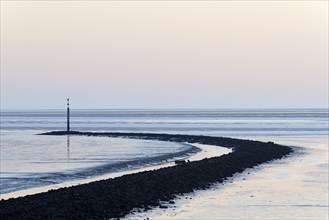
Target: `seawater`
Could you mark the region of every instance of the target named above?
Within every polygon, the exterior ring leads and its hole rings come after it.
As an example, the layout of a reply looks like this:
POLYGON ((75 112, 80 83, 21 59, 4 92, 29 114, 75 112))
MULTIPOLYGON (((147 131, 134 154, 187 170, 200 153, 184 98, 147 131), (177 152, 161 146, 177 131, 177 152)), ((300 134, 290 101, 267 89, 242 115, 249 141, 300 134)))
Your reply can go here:
MULTIPOLYGON (((285 135, 326 135, 328 131, 328 109, 254 109, 190 110, 77 110, 71 109, 71 126, 72 130, 92 131, 145 132, 179 133, 188 134, 199 134, 228 136, 235 135, 272 135, 276 136, 285 135)), ((35 131, 66 130, 66 111, 65 110, 23 111, 1 111, 1 126, 4 131, 16 131, 31 130, 35 131)))
POLYGON ((12 192, 25 189, 53 184, 58 184, 67 181, 78 180, 129 169, 133 169, 153 164, 159 163, 165 160, 171 159, 174 152, 178 153, 189 149, 191 145, 157 141, 137 140, 100 137, 68 136, 46 136, 36 135, 38 131, 3 131, 1 135, 1 167, 0 180, 1 194, 12 192))
MULTIPOLYGON (((37 186, 54 184, 69 180, 83 178, 108 172, 115 172, 121 169, 131 169, 125 162, 136 161, 133 165, 146 166, 149 162, 144 158, 152 158, 163 155, 163 159, 169 159, 166 155, 188 149, 189 145, 184 144, 139 140, 99 137, 57 136, 40 136, 35 134, 53 130, 66 130, 66 114, 65 110, 1 110, 1 172, 0 180, 1 194, 37 186), (106 165, 106 169, 100 168, 106 165)), ((305 142, 309 136, 314 142, 314 136, 322 141, 321 149, 328 154, 328 144, 323 142, 328 135, 328 109, 227 109, 187 110, 77 110, 71 109, 71 129, 82 131, 138 132, 146 132, 180 134, 189 134, 219 136, 227 136, 252 139, 267 140, 281 140, 303 137, 305 142)), ((288 142, 292 145, 303 146, 301 142, 288 142)), ((311 151, 318 151, 313 147, 311 151)))

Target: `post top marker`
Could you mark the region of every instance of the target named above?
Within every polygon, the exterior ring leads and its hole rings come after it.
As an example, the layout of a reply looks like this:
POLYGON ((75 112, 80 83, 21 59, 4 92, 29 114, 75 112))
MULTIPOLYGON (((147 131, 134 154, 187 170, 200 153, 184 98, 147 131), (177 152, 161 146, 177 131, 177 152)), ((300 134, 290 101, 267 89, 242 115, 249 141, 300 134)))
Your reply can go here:
POLYGON ((70 113, 69 102, 69 98, 67 98, 67 132, 71 131, 70 130, 70 113))

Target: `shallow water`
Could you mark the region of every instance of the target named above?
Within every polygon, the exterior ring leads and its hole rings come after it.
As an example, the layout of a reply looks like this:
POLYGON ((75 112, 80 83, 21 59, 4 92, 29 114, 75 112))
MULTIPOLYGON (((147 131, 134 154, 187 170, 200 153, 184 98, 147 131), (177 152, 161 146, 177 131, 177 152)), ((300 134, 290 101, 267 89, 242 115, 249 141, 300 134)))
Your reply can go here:
POLYGON ((35 131, 24 132, 20 131, 15 132, 11 131, 2 132, 1 141, 1 176, 0 181, 1 194, 38 186, 54 184, 75 179, 82 179, 104 174, 105 173, 115 172, 133 167, 145 166, 150 162, 151 158, 155 158, 152 163, 160 162, 167 159, 166 155, 175 152, 179 152, 189 149, 190 145, 169 142, 125 139, 102 137, 62 136, 45 136, 35 135, 35 131))
POLYGON ((193 161, 195 161, 216 156, 219 156, 230 153, 232 150, 226 148, 215 146, 200 144, 192 144, 201 150, 195 154, 190 154, 183 156, 175 158, 175 157, 167 160, 162 163, 150 164, 145 165, 147 166, 137 167, 133 167, 129 169, 123 169, 116 172, 108 173, 85 178, 83 179, 75 179, 70 181, 66 181, 58 184, 47 185, 43 186, 30 188, 16 191, 0 195, 3 200, 4 199, 15 198, 23 196, 35 194, 48 191, 52 189, 58 189, 64 187, 68 187, 92 182, 102 180, 106 180, 106 179, 119 177, 124 175, 136 173, 145 171, 149 171, 166 167, 175 166, 174 159, 183 159, 193 161))

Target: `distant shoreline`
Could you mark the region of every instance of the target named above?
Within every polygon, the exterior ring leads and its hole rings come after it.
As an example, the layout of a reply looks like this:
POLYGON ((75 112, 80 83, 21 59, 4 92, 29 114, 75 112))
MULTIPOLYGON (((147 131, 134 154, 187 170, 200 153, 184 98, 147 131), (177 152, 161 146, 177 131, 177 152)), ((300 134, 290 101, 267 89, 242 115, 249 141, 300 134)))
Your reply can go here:
POLYGON ((40 134, 43 135, 73 135, 96 136, 118 137, 153 140, 196 143, 219 146, 233 149, 232 153, 199 161, 195 161, 182 165, 164 168, 152 171, 147 171, 106 180, 99 181, 67 188, 63 188, 25 197, 0 201, 0 217, 4 219, 26 219, 30 218, 37 219, 91 219, 114 218, 122 217, 129 213, 133 208, 149 209, 155 206, 159 206, 161 201, 167 201, 172 200, 178 195, 190 192, 197 189, 205 189, 217 182, 222 182, 234 174, 244 170, 275 159, 280 159, 292 153, 293 149, 289 147, 276 144, 272 142, 265 142, 218 137, 191 135, 156 134, 148 133, 125 133, 99 132, 56 131, 40 134))

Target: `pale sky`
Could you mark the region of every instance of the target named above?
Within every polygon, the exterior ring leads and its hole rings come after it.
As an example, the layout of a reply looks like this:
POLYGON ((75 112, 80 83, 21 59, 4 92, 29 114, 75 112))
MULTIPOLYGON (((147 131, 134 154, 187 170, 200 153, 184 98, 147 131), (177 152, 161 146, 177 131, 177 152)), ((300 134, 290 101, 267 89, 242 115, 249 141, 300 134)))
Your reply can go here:
POLYGON ((65 108, 66 98, 70 97, 72 108, 304 108, 328 107, 328 1, 322 1, 183 1, 179 2, 167 1, 58 1, 1 1, 1 109, 36 109, 65 108))

